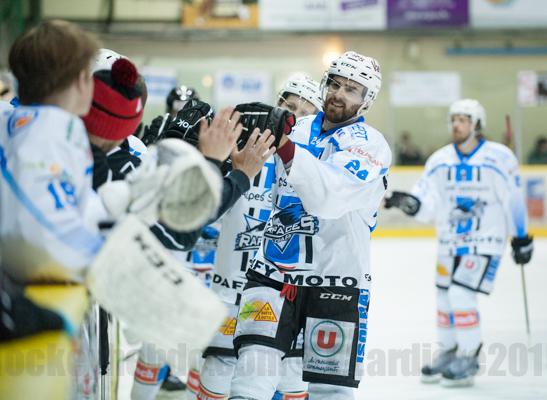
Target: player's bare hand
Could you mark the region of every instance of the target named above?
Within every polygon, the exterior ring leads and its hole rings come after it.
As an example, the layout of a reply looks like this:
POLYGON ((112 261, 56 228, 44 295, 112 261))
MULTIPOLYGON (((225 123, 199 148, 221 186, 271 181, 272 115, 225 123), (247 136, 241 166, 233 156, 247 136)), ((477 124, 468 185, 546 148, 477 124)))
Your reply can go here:
POLYGON ((242 125, 238 123, 240 118, 239 112, 234 112, 234 107, 228 107, 223 109, 218 113, 209 126, 205 120, 201 120, 198 148, 204 156, 218 160, 222 162, 227 159, 242 131, 242 125))
POLYGON ((245 173, 251 180, 262 168, 265 162, 269 159, 276 149, 275 147, 271 147, 275 139, 270 130, 266 129, 262 135, 257 127, 251 135, 242 150, 234 149, 230 155, 234 169, 238 169, 245 173))

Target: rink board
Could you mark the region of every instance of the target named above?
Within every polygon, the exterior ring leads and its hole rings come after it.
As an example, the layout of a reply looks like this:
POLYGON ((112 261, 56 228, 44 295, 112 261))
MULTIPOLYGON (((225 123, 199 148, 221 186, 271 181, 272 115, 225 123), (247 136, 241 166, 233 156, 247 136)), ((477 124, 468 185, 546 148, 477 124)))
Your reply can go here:
MULTIPOLYGON (((0 397, 7 400, 66 399, 71 392, 74 379, 74 353, 77 343, 67 334, 63 332, 46 332, 21 339, 0 344, 0 397)), ((88 304, 87 292, 83 286, 75 285, 66 286, 62 285, 43 285, 38 286, 29 286, 24 293, 39 305, 52 309, 62 314, 76 327, 81 324, 88 304)))
MULTIPOLYGON (((547 166, 521 166, 522 185, 525 192, 529 213, 530 233, 536 237, 547 237, 547 166)), ((397 209, 380 209, 378 227, 372 236, 377 237, 435 237, 435 232, 433 225, 422 224, 407 216, 397 209)), ((392 167, 388 177, 388 190, 410 191, 423 173, 424 167, 392 167)))

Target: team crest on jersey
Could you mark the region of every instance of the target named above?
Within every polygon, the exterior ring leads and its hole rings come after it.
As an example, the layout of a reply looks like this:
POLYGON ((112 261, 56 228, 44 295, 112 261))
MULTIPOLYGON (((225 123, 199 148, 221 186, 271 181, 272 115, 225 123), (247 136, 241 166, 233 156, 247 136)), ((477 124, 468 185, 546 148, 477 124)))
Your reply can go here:
POLYGON ((38 113, 36 110, 26 110, 22 111, 20 110, 11 119, 9 125, 9 135, 11 136, 15 134, 15 131, 28 125, 35 121, 38 113))
POLYGON ((264 220, 250 216, 251 215, 244 215, 246 226, 246 231, 239 233, 236 237, 234 251, 241 251, 256 250, 259 248, 262 241, 262 233, 264 229, 266 224, 266 220, 264 220))
POLYGON ((456 207, 451 211, 450 215, 450 219, 452 223, 460 223, 467 220, 474 218, 478 218, 483 215, 486 204, 486 202, 479 199, 475 199, 464 197, 457 197, 456 200, 456 207))
POLYGON ((279 211, 269 220, 263 235, 268 239, 282 252, 292 240, 295 234, 312 235, 316 234, 319 230, 319 223, 318 218, 311 215, 306 212, 301 203, 293 203, 281 209, 276 207, 279 211))

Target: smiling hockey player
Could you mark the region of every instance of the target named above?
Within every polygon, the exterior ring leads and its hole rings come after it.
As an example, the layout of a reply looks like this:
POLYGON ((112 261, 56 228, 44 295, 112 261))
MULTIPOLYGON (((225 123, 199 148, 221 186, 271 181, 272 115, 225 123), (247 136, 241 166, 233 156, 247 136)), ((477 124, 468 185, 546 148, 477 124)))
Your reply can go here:
POLYGON ((525 264, 530 261, 533 249, 532 238, 527 235, 527 213, 518 170, 518 162, 511 150, 503 145, 485 140, 481 133, 486 125, 485 110, 477 100, 465 99, 452 103, 448 114, 453 143, 438 150, 427 161, 424 174, 410 193, 394 191, 385 203, 386 208, 395 207, 423 222, 435 221, 438 240, 438 258, 436 282, 437 290, 438 337, 441 345, 441 353, 435 361, 422 369, 422 380, 427 383, 440 381, 444 386, 462 386, 471 385, 478 370, 478 355, 481 345, 480 323, 476 293, 490 294, 497 270, 506 245, 507 236, 512 235, 513 257, 516 263, 525 264))
MULTIPOLYGON (((223 299, 230 310, 230 314, 204 354, 205 360, 201 375, 200 397, 213 396, 217 399, 228 398, 231 381, 236 361, 233 343, 238 309, 243 288, 247 280, 245 275, 249 262, 260 246, 264 229, 272 207, 272 194, 271 189, 275 179, 275 158, 271 157, 251 183, 251 187, 245 194, 223 217, 212 288, 223 299)), ((315 114, 322 108, 319 84, 309 78, 290 79, 280 92, 277 105, 292 112, 297 116, 315 114)), ((277 388, 281 396, 286 395, 294 399, 305 398, 307 386, 295 372, 302 369, 300 357, 288 357, 283 363, 283 376, 277 388)), ((298 356, 299 352, 292 352, 293 355, 298 356)))
POLYGON ((353 52, 347 52, 331 63, 322 83, 325 112, 299 119, 289 136, 282 135, 276 158, 276 178, 272 188, 273 210, 266 224, 263 240, 247 275, 248 281, 242 295, 234 342, 239 355, 230 398, 270 400, 279 381, 279 372, 271 369, 264 370, 261 366, 278 367, 283 356, 288 352, 301 329, 305 329, 303 364, 303 380, 309 382, 310 399, 353 399, 353 388, 358 386, 363 369, 370 281, 370 234, 376 225, 376 213, 386 189, 386 176, 391 160, 391 152, 382 134, 365 123, 361 114, 370 109, 380 89, 381 83, 380 67, 376 60, 353 52))

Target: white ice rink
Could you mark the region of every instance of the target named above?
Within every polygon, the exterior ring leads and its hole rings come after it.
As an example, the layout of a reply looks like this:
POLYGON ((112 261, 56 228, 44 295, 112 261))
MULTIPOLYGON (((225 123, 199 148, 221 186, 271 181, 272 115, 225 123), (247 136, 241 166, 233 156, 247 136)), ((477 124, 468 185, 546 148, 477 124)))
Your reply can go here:
POLYGON ((529 346, 525 330, 523 298, 519 268, 513 263, 508 249, 499 269, 493 293, 489 296, 480 295, 480 308, 484 343, 482 355, 481 370, 473 388, 448 389, 435 385, 422 385, 419 380, 420 366, 435 349, 435 319, 436 313, 434 280, 435 264, 435 245, 433 239, 378 239, 373 241, 372 255, 373 265, 373 290, 371 298, 367 344, 367 375, 360 385, 357 398, 365 400, 469 400, 521 400, 547 400, 547 240, 536 240, 533 260, 525 269, 531 322, 532 338, 529 346))
MULTIPOLYGON (((526 274, 532 333, 532 338, 529 344, 525 331, 523 299, 519 267, 514 265, 508 250, 499 269, 493 293, 489 296, 480 295, 480 307, 484 341, 481 370, 473 388, 448 389, 435 385, 424 385, 420 383, 419 374, 422 363, 427 362, 435 350, 435 317, 436 313, 434 280, 435 262, 435 243, 433 239, 374 239, 372 248, 373 270, 373 290, 371 300, 367 346, 366 375, 357 392, 358 400, 547 400, 547 239, 536 240, 534 258, 526 268, 526 274)), ((132 378, 127 371, 131 369, 127 365, 122 368, 120 399, 127 399, 132 378)))

